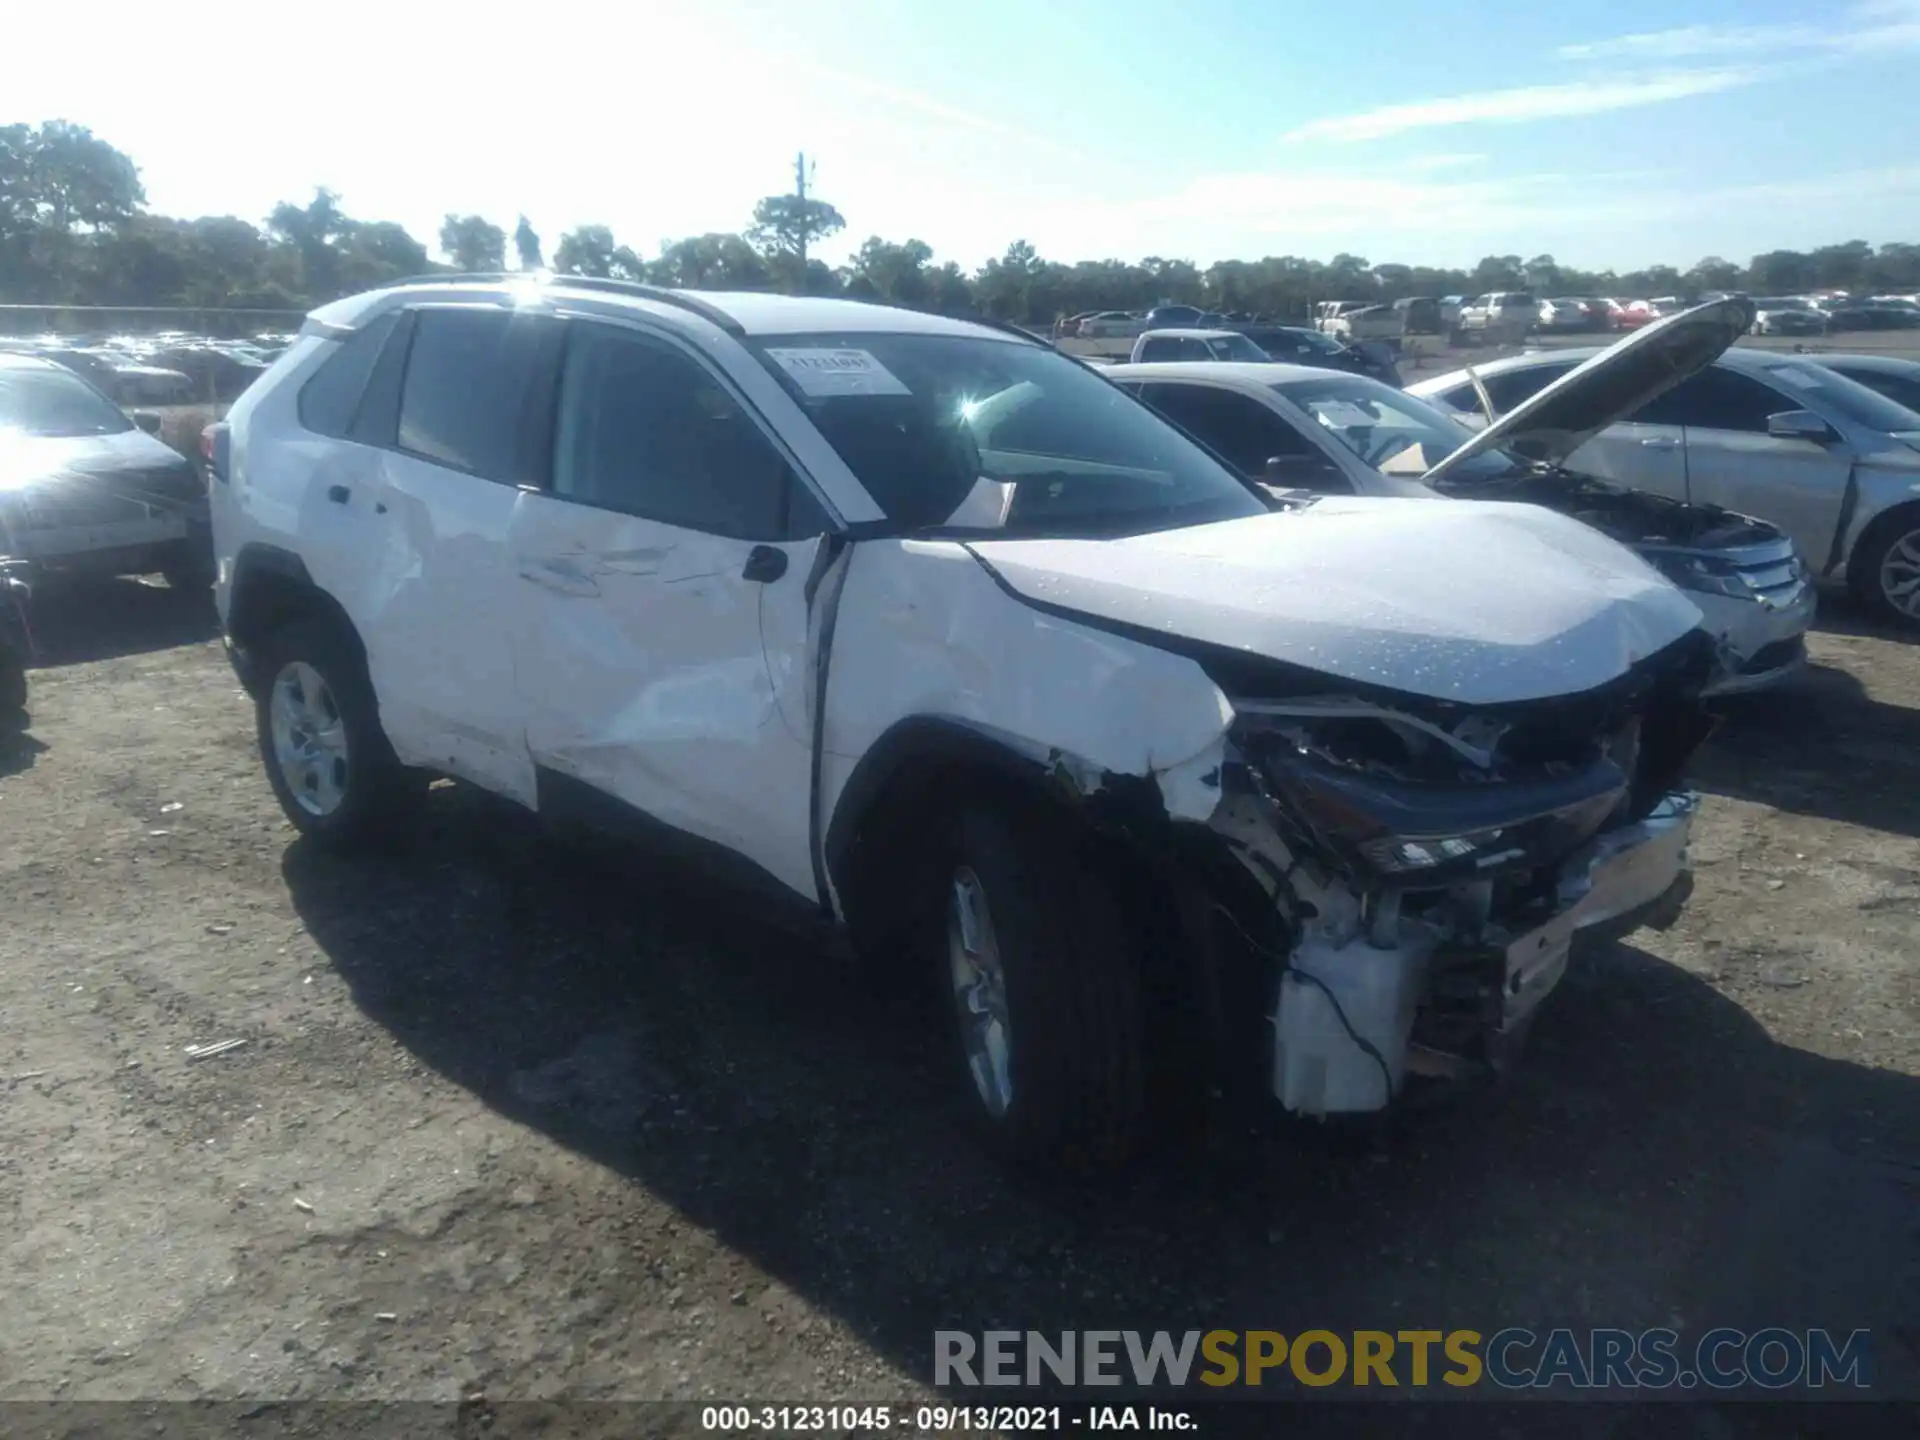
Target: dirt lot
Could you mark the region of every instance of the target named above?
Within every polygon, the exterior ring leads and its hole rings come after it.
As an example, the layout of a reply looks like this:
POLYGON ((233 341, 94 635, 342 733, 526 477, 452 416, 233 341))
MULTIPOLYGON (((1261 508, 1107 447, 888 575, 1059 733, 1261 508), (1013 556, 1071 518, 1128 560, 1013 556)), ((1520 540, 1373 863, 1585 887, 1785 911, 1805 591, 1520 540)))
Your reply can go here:
POLYGON ((1829 614, 1803 684, 1737 709, 1700 766, 1699 887, 1688 916, 1577 969, 1545 1012, 1517 1079, 1358 1152, 1222 1123, 1201 1153, 1106 1194, 1067 1196, 1013 1185, 957 1139, 918 993, 862 994, 810 940, 771 930, 679 876, 558 848, 521 816, 456 786, 435 791, 428 833, 382 862, 341 863, 293 841, 258 770, 249 714, 197 603, 131 580, 50 606, 29 738, 0 758, 0 1195, 10 1299, 0 1310, 0 1400, 159 1397, 508 1397, 909 1398, 930 1375, 930 1331, 942 1326, 1210 1328, 1806 1325, 1875 1329, 1884 1376, 1913 1363, 1891 1336, 1920 1306, 1920 647, 1829 614), (247 1044, 196 1063, 185 1047, 231 1039, 247 1044))

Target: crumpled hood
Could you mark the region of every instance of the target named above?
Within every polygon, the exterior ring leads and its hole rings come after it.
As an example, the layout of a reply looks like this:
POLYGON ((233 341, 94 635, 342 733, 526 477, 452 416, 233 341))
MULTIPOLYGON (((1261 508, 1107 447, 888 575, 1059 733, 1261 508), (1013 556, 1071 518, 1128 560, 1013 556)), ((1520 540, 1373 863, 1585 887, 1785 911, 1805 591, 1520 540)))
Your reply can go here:
POLYGON ((1353 683, 1468 704, 1496 704, 1580 693, 1612 680, 1701 624, 1701 613, 1685 596, 1629 550, 1579 522, 1534 504, 1497 502, 1436 506, 1389 498, 1325 498, 1295 511, 1118 539, 1049 539, 972 542, 968 548, 1018 594, 1038 603, 1137 628, 1255 654, 1353 683))

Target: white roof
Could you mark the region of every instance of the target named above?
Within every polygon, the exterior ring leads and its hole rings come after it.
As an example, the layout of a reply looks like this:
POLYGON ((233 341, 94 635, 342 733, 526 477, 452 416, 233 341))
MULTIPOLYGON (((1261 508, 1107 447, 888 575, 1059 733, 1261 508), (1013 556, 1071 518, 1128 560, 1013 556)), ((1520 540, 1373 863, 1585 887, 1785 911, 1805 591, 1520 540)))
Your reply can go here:
MULTIPOLYGON (((722 314, 753 336, 810 333, 910 333, 961 336, 1019 342, 1019 338, 992 327, 906 309, 851 300, 750 292, 670 291, 722 314)), ((451 303, 496 301, 504 295, 528 293, 575 308, 606 312, 641 311, 656 319, 677 322, 688 328, 712 323, 693 308, 636 287, 632 289, 569 286, 567 276, 418 280, 344 298, 311 311, 312 320, 350 328, 403 296, 407 300, 436 299, 451 303)))
POLYGON ((1148 329, 1140 338, 1185 338, 1208 339, 1230 338, 1242 333, 1234 330, 1172 327, 1148 329))

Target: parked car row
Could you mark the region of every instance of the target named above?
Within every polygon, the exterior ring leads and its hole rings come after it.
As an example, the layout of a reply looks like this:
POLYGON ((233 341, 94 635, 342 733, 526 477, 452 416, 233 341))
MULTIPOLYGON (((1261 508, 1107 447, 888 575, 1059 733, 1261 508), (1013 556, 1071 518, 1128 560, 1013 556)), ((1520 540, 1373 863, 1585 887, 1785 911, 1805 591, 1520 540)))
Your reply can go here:
POLYGON ((47 335, 28 337, 0 337, 0 353, 26 354, 52 361, 78 374, 118 405, 143 406, 230 402, 261 374, 286 345, 287 337, 267 334, 245 341, 166 332, 154 335, 98 337, 47 335))
MULTIPOLYGON (((1170 1095, 1251 1086, 1302 1116, 1387 1110, 1413 1090, 1506 1064, 1579 939, 1672 921, 1689 890, 1687 758, 1708 732, 1707 697, 1790 672, 1811 601, 1792 516, 1754 518, 1629 475, 1598 481, 1569 467, 1600 438, 1705 373, 1754 317, 1740 299, 1659 321, 1538 388, 1477 433, 1442 408, 1355 373, 1272 362, 1249 333, 1197 323, 1162 327, 1208 350, 1205 361, 1089 366, 1010 330, 852 302, 558 279, 503 306, 500 281, 449 275, 331 303, 207 436, 218 611, 234 666, 254 702, 265 776, 292 824, 314 842, 348 849, 384 836, 446 774, 562 822, 669 840, 763 896, 839 926, 874 964, 924 968, 950 995, 951 1071, 982 1136, 1012 1159, 1083 1170, 1125 1158, 1176 1110, 1170 1095)), ((1801 408, 1771 429, 1853 453, 1863 472, 1905 463, 1852 428, 1815 440, 1801 408)), ((1788 382, 1795 403, 1850 415, 1862 402, 1837 371, 1788 382)), ((1895 446, 1920 415, 1868 414, 1895 446)))

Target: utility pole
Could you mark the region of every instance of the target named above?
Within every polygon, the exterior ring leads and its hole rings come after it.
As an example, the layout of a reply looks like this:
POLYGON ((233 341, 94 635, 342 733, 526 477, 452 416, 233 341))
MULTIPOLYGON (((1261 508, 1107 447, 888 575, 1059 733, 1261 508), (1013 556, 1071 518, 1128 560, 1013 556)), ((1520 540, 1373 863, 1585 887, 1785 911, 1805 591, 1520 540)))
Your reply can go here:
POLYGON ((799 202, 797 219, 798 227, 800 272, 804 282, 807 268, 808 227, 806 209, 808 167, 804 152, 800 152, 796 161, 796 195, 799 202))

